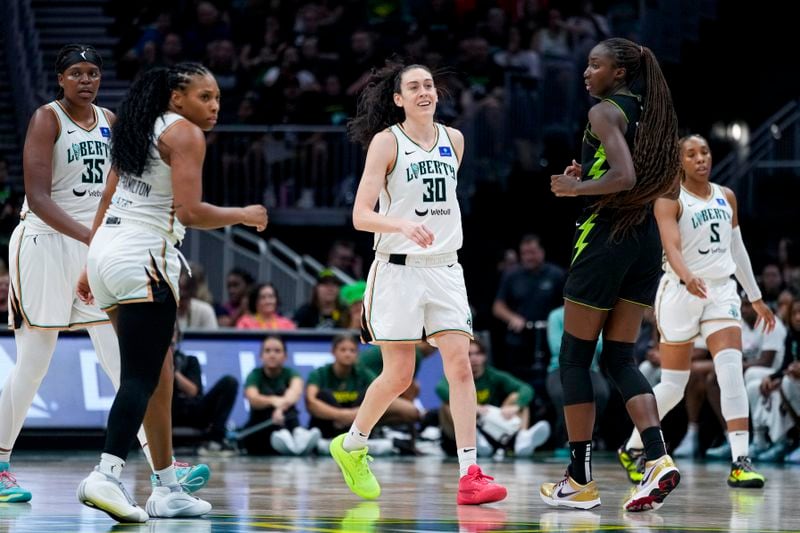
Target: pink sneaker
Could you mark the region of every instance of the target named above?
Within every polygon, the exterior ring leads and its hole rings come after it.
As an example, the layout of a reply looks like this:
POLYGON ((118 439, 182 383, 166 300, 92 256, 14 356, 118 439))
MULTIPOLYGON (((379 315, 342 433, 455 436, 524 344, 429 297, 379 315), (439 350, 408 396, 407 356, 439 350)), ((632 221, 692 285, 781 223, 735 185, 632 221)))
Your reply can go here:
POLYGON ((484 475, 478 465, 470 465, 468 473, 459 480, 459 488, 457 496, 457 504, 462 505, 476 505, 494 502, 502 500, 507 497, 507 491, 505 487, 493 482, 494 478, 484 475))

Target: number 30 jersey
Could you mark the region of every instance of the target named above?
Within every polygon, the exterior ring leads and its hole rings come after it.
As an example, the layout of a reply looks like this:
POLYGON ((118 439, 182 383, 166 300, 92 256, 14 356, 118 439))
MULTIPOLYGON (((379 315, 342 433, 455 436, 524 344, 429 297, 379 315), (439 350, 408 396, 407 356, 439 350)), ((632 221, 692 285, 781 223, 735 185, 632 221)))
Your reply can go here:
POLYGON ((461 248, 463 240, 460 209, 456 193, 458 181, 457 175, 459 164, 455 151, 444 126, 435 123, 437 137, 436 142, 430 150, 426 150, 410 139, 399 124, 391 126, 390 130, 397 142, 397 153, 394 167, 388 174, 379 198, 379 213, 386 216, 400 218, 424 224, 434 235, 433 245, 427 248, 421 247, 400 233, 375 233, 375 251, 386 253, 428 255, 453 252, 461 248))
MULTIPOLYGON (((88 129, 82 127, 74 121, 57 100, 47 104, 57 117, 59 128, 58 135, 53 147, 51 197, 55 203, 74 219, 90 227, 94 218, 111 166, 109 141, 111 132, 107 117, 101 108, 91 105, 95 117, 94 126, 88 129)), ((30 210, 26 196, 21 212, 21 217, 31 232, 50 233, 56 232, 30 210)))
MULTIPOLYGON (((681 209, 678 222, 682 248, 682 256, 689 270, 696 276, 706 279, 716 279, 729 277, 737 270, 730 251, 732 227, 733 210, 722 188, 715 184, 711 184, 711 194, 709 198, 699 198, 681 187, 679 199, 681 209)), ((666 270, 673 273, 672 268, 666 263, 666 270)))

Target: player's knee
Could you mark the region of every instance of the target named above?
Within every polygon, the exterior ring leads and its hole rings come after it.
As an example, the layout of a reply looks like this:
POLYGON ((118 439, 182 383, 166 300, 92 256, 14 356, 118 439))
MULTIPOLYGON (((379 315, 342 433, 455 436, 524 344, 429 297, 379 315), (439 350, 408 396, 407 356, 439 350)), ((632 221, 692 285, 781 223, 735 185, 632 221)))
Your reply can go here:
POLYGON ((594 401, 594 394, 591 377, 590 369, 596 346, 596 341, 580 339, 566 332, 563 336, 559 356, 559 363, 564 405, 571 405, 583 403, 589 403, 594 401))
POLYGON ((637 367, 633 359, 634 343, 629 343, 604 339, 601 357, 609 377, 619 391, 625 402, 638 395, 652 393, 652 388, 637 367))
POLYGON ((749 405, 743 375, 742 355, 741 351, 734 349, 724 349, 717 353, 713 360, 715 371, 720 389, 721 410, 725 420, 732 420, 749 417, 749 405))

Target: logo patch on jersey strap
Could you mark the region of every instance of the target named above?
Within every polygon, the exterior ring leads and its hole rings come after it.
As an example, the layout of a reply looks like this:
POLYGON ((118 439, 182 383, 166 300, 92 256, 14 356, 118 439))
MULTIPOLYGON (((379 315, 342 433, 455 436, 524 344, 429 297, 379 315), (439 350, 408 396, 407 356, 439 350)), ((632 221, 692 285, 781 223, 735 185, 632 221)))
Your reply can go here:
POLYGON ((99 129, 102 136, 106 138, 109 138, 110 136, 110 128, 106 127, 100 127, 99 129))
POLYGON ((719 205, 723 206, 727 204, 726 203, 725 199, 721 198, 716 198, 718 205, 719 205))
POLYGON ((445 157, 450 157, 452 156, 452 152, 450 148, 450 147, 445 146, 441 146, 440 148, 439 146, 439 152, 440 156, 445 157))

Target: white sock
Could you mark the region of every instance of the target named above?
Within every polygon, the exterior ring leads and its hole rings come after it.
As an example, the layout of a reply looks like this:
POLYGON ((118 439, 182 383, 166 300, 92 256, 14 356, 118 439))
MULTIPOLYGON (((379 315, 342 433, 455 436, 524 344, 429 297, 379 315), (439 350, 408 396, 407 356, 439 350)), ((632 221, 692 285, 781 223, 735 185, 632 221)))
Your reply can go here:
POLYGON ((343 448, 349 452, 365 448, 369 437, 369 432, 365 433, 358 429, 354 422, 343 442, 343 448))
POLYGON ((7 451, 0 451, 0 463, 4 462, 5 463, 10 463, 11 451, 11 450, 7 451))
POLYGON ((699 432, 699 424, 694 422, 689 422, 687 428, 686 438, 696 438, 699 432))
POLYGON ((174 466, 175 465, 171 464, 169 466, 161 470, 157 470, 154 472, 158 481, 158 486, 171 487, 177 485, 177 479, 174 466))
POLYGON ((470 466, 477 464, 477 451, 476 447, 470 447, 468 448, 459 448, 457 452, 459 463, 459 468, 460 478, 468 474, 468 470, 470 466))
POLYGON ((125 463, 121 458, 120 458, 111 454, 103 453, 102 452, 99 467, 100 472, 110 475, 119 480, 125 463))
POLYGON ((731 453, 733 461, 735 461, 742 456, 749 456, 749 431, 734 431, 728 433, 729 441, 731 448, 731 453))

